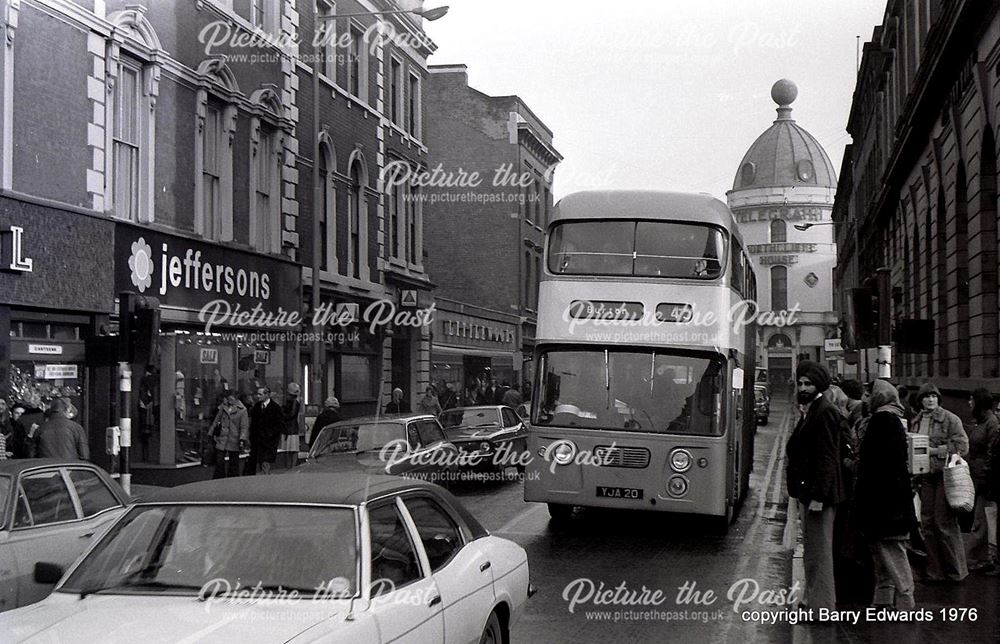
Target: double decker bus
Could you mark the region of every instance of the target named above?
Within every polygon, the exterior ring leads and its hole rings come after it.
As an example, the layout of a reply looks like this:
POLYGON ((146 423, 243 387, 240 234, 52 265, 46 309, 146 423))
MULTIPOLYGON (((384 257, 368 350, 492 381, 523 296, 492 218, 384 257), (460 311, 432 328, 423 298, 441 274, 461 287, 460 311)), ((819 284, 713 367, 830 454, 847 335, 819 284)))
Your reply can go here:
POLYGON ((547 503, 553 520, 565 520, 576 506, 650 510, 714 516, 723 529, 731 523, 749 485, 755 434, 754 391, 756 344, 756 280, 732 213, 724 203, 707 195, 648 191, 577 192, 560 200, 546 232, 545 270, 540 283, 532 412, 528 443, 532 457, 525 480, 524 500, 547 503))

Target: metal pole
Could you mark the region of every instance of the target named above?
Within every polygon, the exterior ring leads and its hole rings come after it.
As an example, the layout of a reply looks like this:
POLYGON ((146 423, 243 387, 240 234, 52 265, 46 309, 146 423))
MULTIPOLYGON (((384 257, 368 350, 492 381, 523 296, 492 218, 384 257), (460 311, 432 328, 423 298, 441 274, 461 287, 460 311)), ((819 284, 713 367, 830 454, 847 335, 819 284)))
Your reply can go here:
POLYGON ((879 296, 879 342, 877 362, 878 366, 878 378, 891 379, 891 363, 892 359, 891 342, 891 322, 892 318, 890 298, 891 294, 890 283, 890 270, 885 267, 877 269, 877 284, 879 296))
MULTIPOLYGON (((320 218, 319 208, 325 191, 320 184, 319 162, 320 158, 320 102, 319 98, 320 88, 319 76, 320 72, 320 47, 315 32, 313 38, 313 80, 312 84, 313 94, 313 153, 312 176, 313 185, 312 226, 312 262, 311 307, 313 318, 313 341, 311 351, 311 367, 310 380, 306 385, 310 390, 310 404, 316 404, 324 398, 321 391, 322 381, 324 343, 321 338, 322 327, 317 316, 321 302, 320 293, 321 251, 322 253, 320 218)), ((323 23, 320 19, 318 3, 314 3, 314 31, 323 23)))
POLYGON ((119 366, 120 416, 119 420, 120 432, 120 485, 127 494, 131 493, 130 453, 131 443, 131 381, 132 375, 131 366, 126 362, 120 362, 119 366))

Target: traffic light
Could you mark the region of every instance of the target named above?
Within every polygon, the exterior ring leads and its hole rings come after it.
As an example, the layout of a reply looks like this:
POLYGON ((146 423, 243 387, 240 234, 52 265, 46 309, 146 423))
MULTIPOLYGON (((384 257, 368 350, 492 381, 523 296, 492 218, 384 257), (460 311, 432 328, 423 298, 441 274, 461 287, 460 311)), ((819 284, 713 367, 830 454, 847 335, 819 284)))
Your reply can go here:
POLYGON ((871 288, 864 287, 852 289, 852 300, 853 308, 855 344, 856 348, 872 348, 878 346, 879 316, 879 300, 877 292, 871 288))
POLYGON ((156 298, 139 296, 132 292, 124 291, 119 294, 119 324, 118 357, 120 362, 143 364, 156 364, 159 355, 156 350, 160 319, 159 303, 156 298))

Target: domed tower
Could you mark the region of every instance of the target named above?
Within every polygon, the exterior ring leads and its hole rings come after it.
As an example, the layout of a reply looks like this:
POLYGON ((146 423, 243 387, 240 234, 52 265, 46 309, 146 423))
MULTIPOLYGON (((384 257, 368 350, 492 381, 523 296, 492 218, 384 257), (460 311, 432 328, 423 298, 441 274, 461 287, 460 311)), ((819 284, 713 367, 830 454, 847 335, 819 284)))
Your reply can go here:
POLYGON ((836 337, 837 320, 833 310, 833 271, 836 260, 835 238, 831 215, 837 181, 834 168, 825 151, 812 135, 793 120, 791 104, 797 99, 798 89, 792 81, 782 78, 771 87, 771 96, 777 105, 777 119, 751 145, 738 167, 732 190, 727 193, 728 203, 734 213, 756 272, 760 317, 758 366, 768 367, 768 378, 773 388, 787 388, 791 382, 795 363, 807 357, 832 367, 824 350, 824 339, 836 337))

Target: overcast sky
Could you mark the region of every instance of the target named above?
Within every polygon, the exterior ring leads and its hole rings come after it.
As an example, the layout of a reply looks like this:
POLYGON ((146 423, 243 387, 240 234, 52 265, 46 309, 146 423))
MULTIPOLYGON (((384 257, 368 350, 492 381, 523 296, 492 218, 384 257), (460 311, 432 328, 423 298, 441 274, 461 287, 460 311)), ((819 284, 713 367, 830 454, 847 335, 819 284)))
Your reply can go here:
POLYGON ((855 82, 856 35, 865 43, 884 16, 884 0, 635 0, 628 2, 581 0, 428 0, 424 6, 451 5, 449 14, 436 22, 426 24, 428 32, 439 48, 430 64, 468 64, 470 85, 490 95, 518 94, 555 133, 555 145, 565 158, 555 174, 556 198, 586 188, 650 188, 708 192, 724 199, 745 151, 776 117, 769 87, 780 78, 793 79, 800 90, 791 115, 823 144, 838 171, 848 137, 845 128, 855 82))

